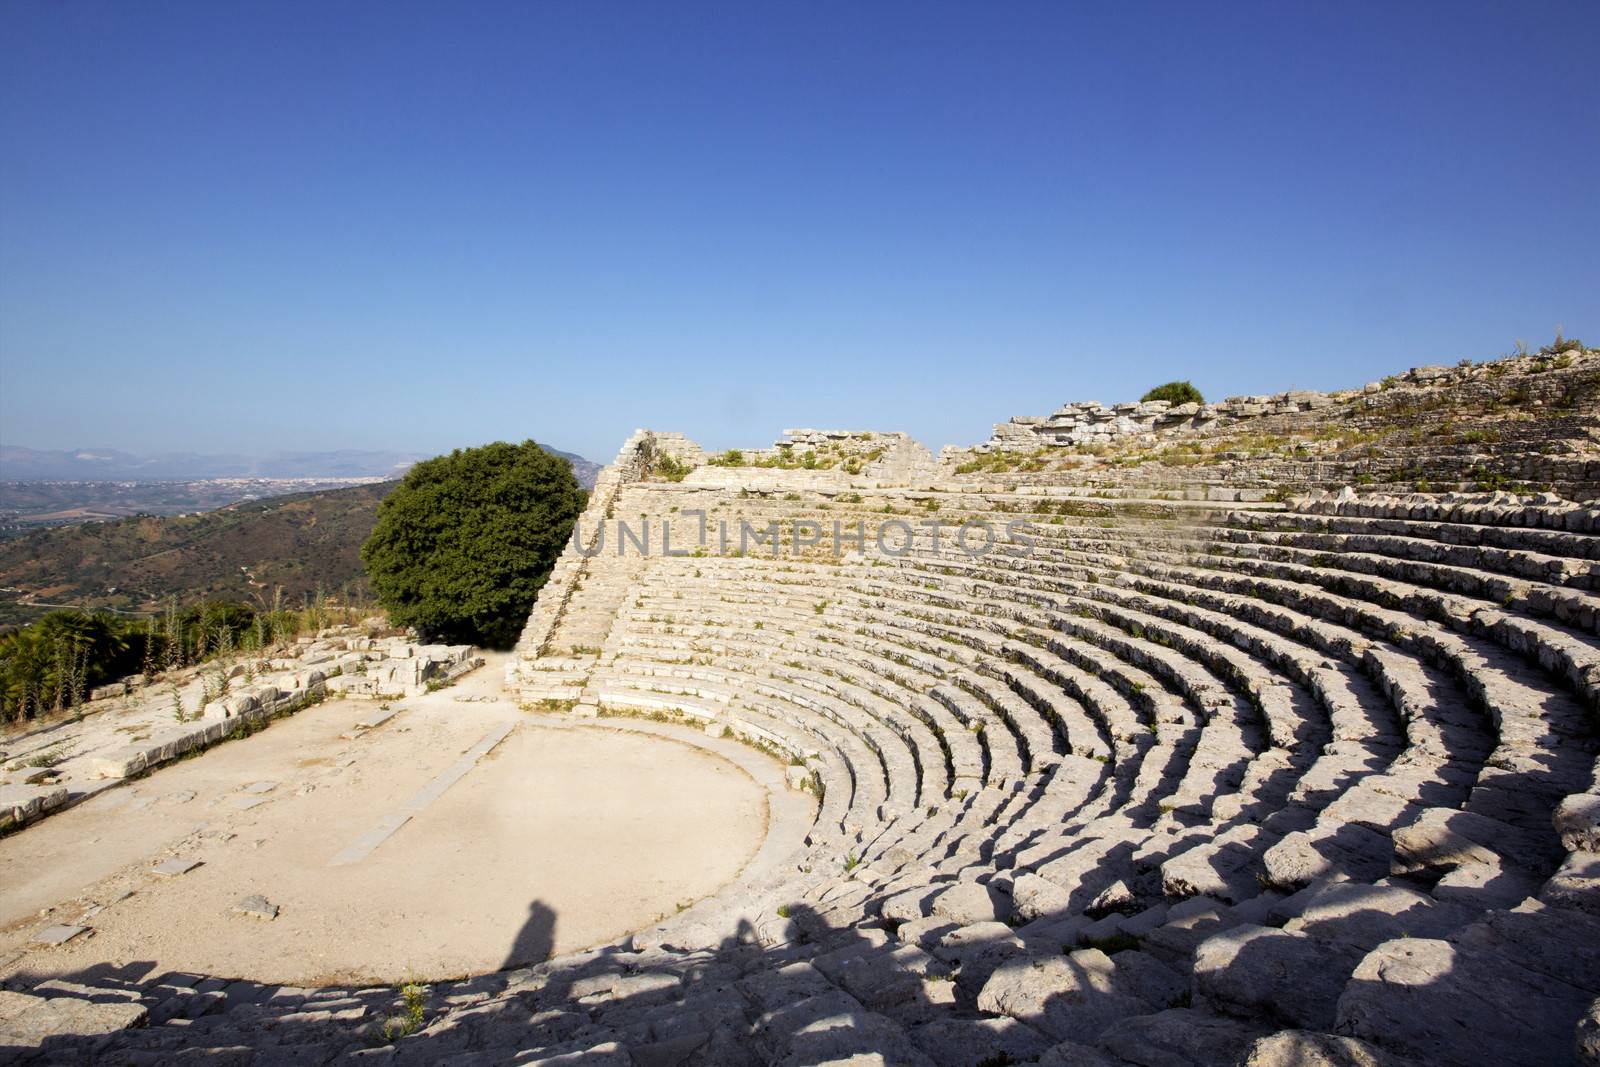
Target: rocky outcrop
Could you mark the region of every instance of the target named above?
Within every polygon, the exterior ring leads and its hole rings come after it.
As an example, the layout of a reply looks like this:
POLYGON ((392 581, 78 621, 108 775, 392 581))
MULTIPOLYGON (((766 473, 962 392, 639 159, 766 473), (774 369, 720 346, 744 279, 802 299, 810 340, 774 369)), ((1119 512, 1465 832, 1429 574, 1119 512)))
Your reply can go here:
POLYGON ((1557 357, 1516 357, 1480 364, 1466 361, 1453 367, 1437 365, 1422 366, 1358 389, 1330 392, 1295 390, 1269 395, 1228 397, 1221 402, 1172 404, 1164 400, 1120 403, 1108 406, 1096 401, 1070 402, 1048 416, 1018 416, 996 426, 986 448, 993 450, 1033 449, 1038 447, 1106 443, 1122 437, 1238 426, 1243 422, 1319 412, 1390 394, 1390 400, 1401 399, 1414 403, 1420 395, 1464 402, 1506 380, 1558 372, 1552 382, 1571 375, 1592 376, 1600 353, 1576 348, 1557 357))

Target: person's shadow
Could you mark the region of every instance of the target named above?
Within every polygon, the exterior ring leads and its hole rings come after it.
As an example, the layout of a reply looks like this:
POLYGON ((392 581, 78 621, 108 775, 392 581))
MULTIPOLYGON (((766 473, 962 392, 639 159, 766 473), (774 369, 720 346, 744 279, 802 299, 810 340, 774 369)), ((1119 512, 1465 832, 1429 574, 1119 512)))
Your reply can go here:
POLYGON ((540 963, 549 958, 553 949, 556 912, 537 899, 529 904, 529 915, 511 945, 500 969, 503 970, 540 963))

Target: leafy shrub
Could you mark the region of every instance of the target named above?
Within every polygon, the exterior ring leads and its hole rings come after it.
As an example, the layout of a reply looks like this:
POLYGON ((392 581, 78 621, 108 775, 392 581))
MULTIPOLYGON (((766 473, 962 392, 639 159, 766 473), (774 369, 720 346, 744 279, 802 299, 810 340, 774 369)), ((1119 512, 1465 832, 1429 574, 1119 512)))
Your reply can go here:
POLYGON ((1550 344, 1543 346, 1538 354, 1546 356, 1556 356, 1566 352, 1576 351, 1581 352, 1585 350, 1585 346, 1582 341, 1575 338, 1564 338, 1559 328, 1554 341, 1550 344))
POLYGON ((538 593, 565 544, 586 499, 568 462, 528 440, 517 446, 503 442, 461 450, 417 464, 380 504, 376 528, 361 550, 370 581, 393 625, 414 627, 430 638, 501 648, 512 646, 538 593))
POLYGON ((1201 392, 1187 380, 1164 383, 1150 390, 1141 397, 1141 402, 1166 401, 1175 406, 1189 403, 1204 404, 1204 398, 1201 392))
POLYGON ((665 453, 660 453, 653 460, 651 474, 671 482, 682 482, 693 469, 691 465, 684 463, 665 453))

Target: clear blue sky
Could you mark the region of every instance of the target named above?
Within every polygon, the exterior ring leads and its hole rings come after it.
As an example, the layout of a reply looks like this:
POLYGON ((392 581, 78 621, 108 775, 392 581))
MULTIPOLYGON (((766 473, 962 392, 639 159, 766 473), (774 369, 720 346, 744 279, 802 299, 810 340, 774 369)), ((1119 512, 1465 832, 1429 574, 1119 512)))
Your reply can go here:
POLYGON ((764 444, 790 425, 909 430, 930 446, 983 440, 991 423, 1079 399, 1124 400, 1170 377, 1192 378, 1209 396, 1352 385, 1420 363, 1491 357, 1555 332, 1600 341, 1600 80, 1594 76, 1600 3, 927 4, 845 3, 107 3, 6 0, 0 21, 0 442, 210 451, 353 447, 429 450, 528 436, 605 461, 635 425, 682 430, 711 447, 764 444))

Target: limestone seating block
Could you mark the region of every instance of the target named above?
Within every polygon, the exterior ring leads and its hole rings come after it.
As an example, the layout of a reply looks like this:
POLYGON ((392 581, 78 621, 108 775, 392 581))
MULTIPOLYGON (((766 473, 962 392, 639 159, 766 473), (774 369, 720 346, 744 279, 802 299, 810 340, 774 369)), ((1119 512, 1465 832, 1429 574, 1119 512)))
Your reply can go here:
POLYGON ((1232 1013, 1251 1017, 1264 1012, 1289 1024, 1314 1029, 1330 1029, 1334 1022, 1337 1004, 1351 972, 1366 953, 1358 947, 1321 941, 1304 934, 1244 924, 1210 937, 1201 943, 1194 955, 1193 974, 1195 996, 1232 1013))
POLYGON ((1349 1037, 1303 1030, 1285 1030, 1256 1040, 1247 1051, 1241 1067, 1422 1067, 1416 1061, 1390 1053, 1373 1044, 1349 1037))
POLYGON ((1562 857, 1554 845, 1534 840, 1522 829, 1474 812, 1432 808, 1422 811, 1415 820, 1391 832, 1394 850, 1393 873, 1400 874, 1448 870, 1464 865, 1495 864, 1503 857, 1516 866, 1529 871, 1548 873, 1562 857))
POLYGON ((1569 851, 1600 852, 1600 794, 1592 793, 1570 795, 1560 803, 1553 815, 1553 822, 1562 844, 1569 851))
POLYGON ((103 778, 127 778, 172 759, 193 749, 206 747, 222 739, 231 728, 227 720, 212 719, 179 725, 162 730, 150 738, 114 749, 90 758, 89 765, 93 776, 103 778))
POLYGON ((66 804, 69 798, 68 787, 61 785, 0 785, 0 829, 8 829, 26 823, 66 804))
POLYGON ((1012 902, 1016 916, 1026 922, 1044 918, 1065 918, 1070 911, 1071 894, 1056 883, 1037 874, 1029 872, 1018 875, 1012 884, 1012 902))
POLYGON ((70 996, 46 997, 0 989, 0 1047, 37 1049, 51 1039, 91 1038, 142 1025, 147 1019, 147 1008, 136 1002, 95 1002, 70 996))
POLYGON ((257 694, 245 692, 226 695, 219 699, 206 704, 202 711, 203 717, 209 719, 224 719, 233 718, 260 707, 261 701, 257 694))
POLYGON ((110 751, 91 757, 89 761, 89 770, 95 777, 106 778, 128 778, 141 772, 147 768, 147 748, 140 744, 135 743, 118 747, 110 751))
POLYGON ((1545 973, 1524 968, 1500 956, 1433 939, 1411 938, 1382 943, 1362 960, 1338 1004, 1337 1032, 1374 1042, 1425 1062, 1460 1067, 1490 1062, 1570 1063, 1574 1026, 1594 997, 1545 973), (1478 1024, 1485 1017, 1497 1020, 1493 1027, 1478 1024))
POLYGON ((1575 1048, 1578 1061, 1584 1067, 1595 1067, 1600 1064, 1600 998, 1597 998, 1577 1024, 1575 1035, 1575 1048))
POLYGON ((1539 892, 1539 899, 1549 905, 1583 911, 1593 915, 1600 915, 1600 853, 1584 851, 1572 852, 1539 892))
POLYGON ((1093 1042, 1116 1021, 1130 1016, 1148 1014, 1153 1008, 1148 1002, 1118 990, 1116 963, 1098 949, 1083 949, 1062 956, 1026 957, 1010 960, 998 966, 980 991, 976 1002, 980 1010, 1015 1018, 1055 1039, 1093 1042))
POLYGON ((331 693, 356 696, 375 696, 377 692, 376 681, 364 675, 354 674, 344 674, 328 679, 325 683, 326 690, 331 693))
POLYGON ((1282 923, 1285 931, 1306 933, 1325 941, 1353 944, 1369 950, 1384 941, 1406 936, 1445 937, 1469 923, 1477 912, 1443 903, 1414 890, 1390 885, 1373 885, 1355 881, 1323 881, 1273 903, 1266 913, 1271 920, 1282 923))
POLYGON ((959 1067, 1005 1057, 1001 1062, 1031 1062, 1048 1051, 1052 1043, 1037 1031, 1016 1020, 1003 1017, 976 1019, 940 1018, 915 1028, 910 1033, 911 1039, 941 1067, 959 1067))

